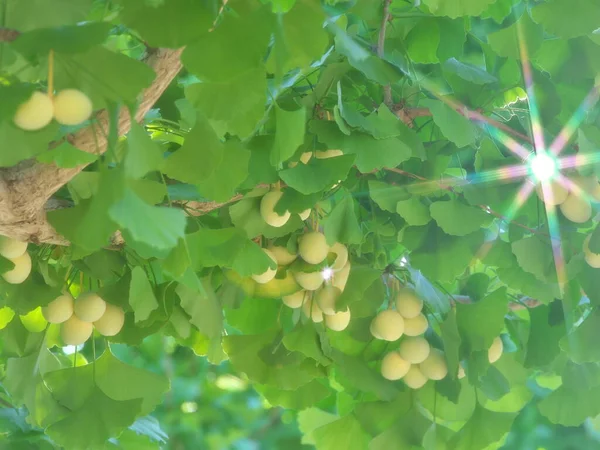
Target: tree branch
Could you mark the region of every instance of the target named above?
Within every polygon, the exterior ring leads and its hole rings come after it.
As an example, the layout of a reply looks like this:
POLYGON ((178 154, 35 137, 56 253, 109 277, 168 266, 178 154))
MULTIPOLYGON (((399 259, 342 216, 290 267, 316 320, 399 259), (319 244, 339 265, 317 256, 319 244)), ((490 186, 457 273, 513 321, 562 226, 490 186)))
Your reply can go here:
MULTIPOLYGON (((48 223, 45 216, 44 205, 56 191, 84 169, 85 165, 74 168, 60 168, 52 164, 42 164, 32 160, 26 160, 13 167, 0 169, 0 233, 17 239, 37 243, 51 243, 64 245, 66 241, 56 233, 48 223)), ((180 55, 183 49, 158 49, 149 55, 146 62, 156 73, 156 77, 150 87, 143 92, 139 106, 135 114, 135 120, 140 122, 162 94, 181 69, 180 55)), ((105 109, 96 114, 93 127, 87 127, 66 138, 76 148, 90 153, 101 154, 107 150, 107 138, 109 126, 109 115, 105 109)), ((118 121, 119 135, 124 135, 129 131, 131 124, 130 116, 127 110, 122 109, 118 121)))
POLYGON ((19 31, 7 28, 0 27, 0 43, 5 42, 9 42, 13 41, 20 35, 19 31))
MULTIPOLYGON (((543 303, 538 300, 528 297, 523 297, 520 302, 513 302, 511 301, 508 305, 509 310, 514 311, 533 308, 543 305, 543 303)), ((453 302, 452 303, 470 304, 474 302, 469 296, 463 295, 453 295, 451 298, 453 302)))
MULTIPOLYGON (((385 51, 385 37, 388 23, 390 19, 390 8, 391 0, 383 0, 383 12, 381 25, 378 37, 377 52, 378 57, 383 59, 385 51)), ((384 93, 384 103, 389 107, 391 107, 393 102, 392 95, 391 86, 389 84, 383 87, 384 93)))

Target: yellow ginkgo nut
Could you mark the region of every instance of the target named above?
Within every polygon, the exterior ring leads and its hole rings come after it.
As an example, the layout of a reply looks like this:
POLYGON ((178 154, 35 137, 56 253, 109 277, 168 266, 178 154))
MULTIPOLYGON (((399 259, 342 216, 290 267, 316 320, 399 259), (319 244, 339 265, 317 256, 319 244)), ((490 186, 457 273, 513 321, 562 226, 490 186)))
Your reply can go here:
POLYGON ((48 304, 46 307, 42 308, 42 313, 48 322, 56 324, 62 323, 69 319, 73 315, 74 309, 74 302, 73 297, 69 294, 63 294, 48 304))
POLYGON ((381 373, 383 377, 389 380, 393 381, 398 380, 404 377, 408 372, 412 364, 402 358, 397 351, 393 351, 387 354, 386 354, 382 361, 381 369, 381 373))
POLYGON ((85 322, 81 320, 75 315, 68 319, 68 320, 61 324, 61 335, 63 342, 67 345, 80 345, 87 341, 93 332, 93 324, 89 322, 85 322))
POLYGON ((90 118, 93 110, 92 102, 86 94, 76 89, 66 89, 59 92, 54 98, 54 117, 57 122, 64 125, 68 125, 72 126, 81 124, 90 118))
POLYGON ((418 366, 412 365, 406 374, 403 379, 404 383, 411 389, 419 389, 425 385, 428 380, 425 376, 421 371, 418 366))
POLYGON ((371 326, 371 333, 376 338, 392 342, 398 340, 402 335, 404 331, 404 320, 398 312, 393 310, 384 310, 377 315, 373 320, 371 326))
POLYGON ((329 247, 327 244, 324 234, 317 232, 310 232, 302 236, 299 241, 299 254, 302 258, 302 259, 310 264, 319 264, 326 258, 329 251, 329 247))
POLYGON ((317 303, 324 314, 329 315, 334 315, 336 311, 335 305, 337 300, 341 294, 341 291, 337 287, 330 285, 326 285, 320 290, 316 293, 315 298, 317 303))
POLYGON ((503 351, 503 343, 501 338, 500 337, 496 337, 493 342, 488 351, 488 359, 491 364, 492 364, 499 360, 502 355, 503 351))
POLYGON ((413 289, 408 288, 404 288, 399 291, 396 297, 396 308, 399 313, 405 318, 409 319, 417 317, 421 312, 423 308, 423 301, 416 293, 413 289))
POLYGON ((27 251, 28 243, 9 238, 8 237, 0 236, 0 255, 7 259, 11 259, 16 258, 23 255, 27 251))
POLYGON ((20 284, 24 282, 28 277, 31 272, 32 266, 32 262, 29 253, 25 252, 24 254, 16 258, 10 259, 15 265, 13 269, 3 273, 2 276, 5 280, 7 282, 11 284, 20 284))
POLYGON ((100 319, 106 310, 106 302, 97 294, 93 292, 87 292, 80 295, 74 303, 74 315, 80 320, 86 322, 94 322, 100 319))
POLYGON ((291 213, 288 211, 281 215, 273 210, 283 195, 283 192, 276 190, 270 192, 269 192, 262 197, 260 204, 260 214, 264 221, 269 225, 275 227, 281 227, 285 225, 291 217, 291 213))
POLYGON ((107 304, 105 312, 100 319, 94 322, 94 326, 98 332, 104 336, 114 336, 120 332, 124 324, 125 316, 123 309, 115 305, 107 304))
POLYGON ((308 294, 305 290, 301 290, 295 293, 282 297, 282 300, 285 305, 293 309, 300 308, 305 300, 308 299, 308 294))
POLYGON ((307 273, 303 272, 294 273, 294 277, 298 284, 304 289, 310 291, 314 291, 318 289, 323 285, 324 279, 323 274, 319 271, 307 273))
POLYGON ((439 381, 446 377, 448 370, 447 364, 444 355, 442 351, 438 349, 432 348, 430 352, 428 357, 419 365, 419 367, 424 376, 425 376, 429 379, 439 381))
POLYGON ((583 223, 589 220, 592 215, 592 210, 591 205, 588 200, 574 193, 570 193, 565 201, 560 205, 560 209, 563 215, 569 220, 576 223, 583 223))
POLYGON ((402 358, 413 364, 420 364, 430 355, 430 346, 427 340, 422 337, 406 337, 401 342, 398 350, 402 358))
MULTIPOLYGON (((260 274, 253 274, 252 277, 257 283, 264 284, 270 281, 276 277, 277 269, 268 268, 266 271, 260 274)), ((277 260, 271 251, 267 249, 262 249, 265 254, 271 259, 273 263, 277 264, 277 260)))
POLYGON ((54 106, 52 101, 48 95, 41 92, 35 91, 28 100, 19 106, 13 118, 15 125, 20 128, 27 131, 35 131, 43 128, 51 122, 54 114, 54 106))
POLYGON ((349 307, 345 311, 341 311, 336 313, 332 315, 326 315, 325 320, 326 326, 330 329, 334 331, 342 331, 347 328, 350 322, 351 317, 351 313, 349 307))
POLYGON ((408 319, 404 318, 404 334, 412 337, 422 335, 427 330, 429 325, 426 317, 421 313, 413 318, 408 319))
POLYGON ((281 246, 270 246, 268 249, 275 259, 278 265, 283 266, 289 265, 291 263, 297 258, 297 255, 293 254, 286 249, 288 248, 281 246))

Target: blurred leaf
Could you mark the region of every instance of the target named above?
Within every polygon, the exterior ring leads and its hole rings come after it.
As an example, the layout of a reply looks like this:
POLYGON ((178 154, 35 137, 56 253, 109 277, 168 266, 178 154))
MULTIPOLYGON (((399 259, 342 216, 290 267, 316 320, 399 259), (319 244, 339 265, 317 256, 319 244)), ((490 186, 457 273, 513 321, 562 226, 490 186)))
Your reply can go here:
POLYGON ((129 303, 133 310, 135 315, 135 322, 142 322, 149 318, 150 313, 159 307, 159 305, 155 297, 154 292, 145 272, 139 265, 131 270, 131 281, 129 299, 129 303))
POLYGON ((347 192, 342 199, 337 203, 324 221, 324 232, 328 244, 332 245, 337 242, 347 244, 358 244, 362 242, 363 237, 355 210, 355 203, 352 196, 347 192))
POLYGON ((330 188, 339 181, 345 180, 354 161, 354 156, 350 155, 344 155, 325 159, 311 158, 308 164, 299 164, 293 168, 282 170, 279 174, 282 180, 289 186, 303 194, 308 195, 330 188))
POLYGON ((490 216, 479 208, 468 206, 456 200, 440 201, 432 203, 430 207, 431 215, 441 229, 448 234, 458 236, 464 236, 476 231, 481 227, 489 220, 490 216))

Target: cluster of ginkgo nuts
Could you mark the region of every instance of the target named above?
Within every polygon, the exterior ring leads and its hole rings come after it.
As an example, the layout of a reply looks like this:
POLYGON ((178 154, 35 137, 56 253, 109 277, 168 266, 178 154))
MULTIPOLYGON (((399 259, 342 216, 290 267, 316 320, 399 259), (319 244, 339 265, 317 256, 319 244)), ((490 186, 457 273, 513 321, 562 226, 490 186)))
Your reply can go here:
MULTIPOLYGON (((351 314, 349 308, 341 311, 336 311, 336 302, 344 290, 349 276, 351 265, 349 260, 347 247, 339 243, 329 246, 324 235, 317 231, 312 231, 300 236, 298 243, 298 255, 292 253, 284 246, 272 246, 263 250, 278 267, 288 266, 299 257, 306 263, 305 267, 315 266, 315 271, 298 271, 293 273, 293 277, 300 288, 298 291, 282 297, 283 304, 294 309, 301 308, 305 315, 316 323, 324 322, 329 329, 336 331, 342 331, 349 325, 351 314), (330 253, 336 254, 331 266, 322 268, 322 264, 330 253)), ((263 273, 251 276, 257 283, 264 284, 268 283, 276 276, 277 269, 269 269, 263 273)))
POLYGON ((33 92, 29 99, 18 107, 13 119, 16 126, 27 131, 34 131, 39 130, 45 127, 51 122, 53 118, 59 123, 63 125, 78 125, 89 119, 93 111, 92 103, 88 96, 84 93, 75 89, 66 89, 59 92, 54 96, 38 91, 33 92))
POLYGON ((28 243, 2 236, 0 236, 0 255, 12 262, 14 264, 14 268, 3 273, 2 276, 7 283, 14 284, 22 284, 28 277, 32 268, 32 259, 27 251, 28 243))
POLYGON ((124 312, 122 308, 105 302, 96 292, 86 292, 79 295, 75 301, 69 293, 62 294, 42 309, 42 314, 49 323, 61 324, 61 336, 64 343, 68 345, 80 345, 87 341, 95 328, 102 336, 115 336, 122 329, 124 322, 124 312))
POLYGON ((557 181, 552 181, 548 183, 548 187, 545 191, 543 183, 539 183, 536 187, 536 191, 538 195, 547 205, 559 207, 563 215, 572 222, 579 223, 587 222, 592 216, 592 207, 589 199, 600 201, 600 185, 596 176, 578 176, 570 178, 571 183, 568 187, 557 181))
MULTIPOLYGON (((394 381, 402 379, 407 386, 412 389, 419 389, 425 385, 428 380, 441 380, 447 376, 448 368, 444 354, 440 349, 432 348, 423 335, 429 326, 426 316, 422 313, 423 301, 412 289, 404 288, 397 293, 395 300, 395 309, 389 309, 379 312, 371 323, 370 331, 374 338, 391 342, 402 338, 398 349, 387 353, 382 360, 381 373, 384 378, 394 381)), ((502 340, 498 337, 494 341, 488 352, 488 358, 491 363, 497 362, 503 351, 502 340)), ((465 374, 463 367, 459 366, 458 378, 463 378, 465 374)))

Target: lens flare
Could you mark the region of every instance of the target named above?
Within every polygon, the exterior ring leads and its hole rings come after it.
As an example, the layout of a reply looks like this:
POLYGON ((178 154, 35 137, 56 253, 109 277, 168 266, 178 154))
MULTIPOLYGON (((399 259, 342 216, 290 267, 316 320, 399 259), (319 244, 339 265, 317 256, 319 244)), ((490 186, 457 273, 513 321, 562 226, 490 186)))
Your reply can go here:
POLYGON ((557 172, 557 163, 555 159, 545 153, 540 153, 530 158, 529 165, 531 172, 536 180, 544 182, 553 179, 557 172))

